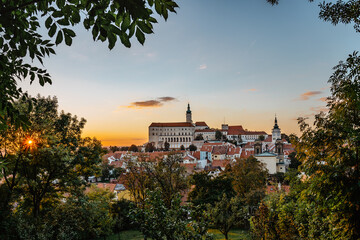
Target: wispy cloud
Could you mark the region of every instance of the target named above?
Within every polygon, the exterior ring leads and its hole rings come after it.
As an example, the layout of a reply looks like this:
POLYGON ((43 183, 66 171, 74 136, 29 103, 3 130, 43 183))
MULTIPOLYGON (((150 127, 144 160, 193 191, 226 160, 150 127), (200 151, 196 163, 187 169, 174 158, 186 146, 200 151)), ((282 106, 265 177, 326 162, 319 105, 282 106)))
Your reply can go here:
POLYGON ((177 99, 173 97, 166 96, 164 97, 159 97, 155 99, 152 99, 143 101, 139 101, 133 102, 128 105, 124 106, 120 106, 120 108, 137 109, 151 108, 155 108, 160 107, 164 105, 164 103, 173 101, 177 100, 177 99))
POLYGON ((202 70, 207 69, 207 65, 205 64, 203 64, 199 66, 199 69, 202 70))
POLYGON ((244 90, 246 92, 254 92, 258 91, 258 89, 253 88, 244 90))
POLYGON ((305 101, 310 99, 310 97, 318 95, 322 93, 322 91, 309 91, 307 92, 306 92, 300 95, 299 101, 300 100, 305 101))
POLYGON ((176 99, 177 98, 166 96, 168 97, 159 97, 158 99, 163 102, 175 101, 176 99))
POLYGON ((323 98, 319 98, 318 100, 323 102, 327 102, 327 99, 329 98, 325 97, 321 97, 323 98))
POLYGON ((315 113, 316 113, 316 114, 321 112, 322 111, 323 112, 327 112, 328 110, 329 109, 323 106, 318 106, 316 107, 311 107, 310 110, 315 113))

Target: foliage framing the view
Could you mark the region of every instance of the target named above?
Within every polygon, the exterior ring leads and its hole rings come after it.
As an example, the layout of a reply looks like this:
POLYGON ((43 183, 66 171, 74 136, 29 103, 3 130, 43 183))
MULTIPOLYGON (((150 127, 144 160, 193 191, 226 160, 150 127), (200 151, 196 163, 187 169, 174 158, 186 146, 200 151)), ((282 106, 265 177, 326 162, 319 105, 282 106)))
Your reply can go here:
POLYGON ((122 0, 104 0, 100 1, 88 0, 21 0, 17 1, 1 1, 0 6, 0 94, 0 130, 6 128, 9 120, 18 127, 29 125, 28 119, 14 107, 14 101, 21 98, 25 101, 28 97, 16 83, 30 77, 30 84, 37 79, 41 86, 52 82, 49 72, 25 61, 27 57, 33 60, 37 59, 42 65, 45 57, 55 54, 54 46, 63 42, 70 47, 76 34, 73 30, 74 25, 82 24, 86 30, 90 31, 94 41, 108 41, 109 50, 114 47, 118 38, 125 47, 131 47, 130 40, 134 35, 142 45, 145 41, 145 35, 153 33, 153 24, 158 22, 154 17, 155 12, 166 20, 170 11, 174 13, 178 5, 173 0, 134 0, 130 1, 122 0), (40 25, 43 21, 50 40, 40 34, 40 25))

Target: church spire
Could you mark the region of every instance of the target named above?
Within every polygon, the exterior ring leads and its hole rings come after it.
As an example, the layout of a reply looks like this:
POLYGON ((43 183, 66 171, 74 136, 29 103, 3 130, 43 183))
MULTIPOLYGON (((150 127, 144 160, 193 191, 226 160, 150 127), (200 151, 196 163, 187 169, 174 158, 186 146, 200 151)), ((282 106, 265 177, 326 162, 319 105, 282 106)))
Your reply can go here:
POLYGON ((188 102, 188 105, 186 113, 186 122, 190 122, 191 124, 192 120, 192 114, 190 109, 190 105, 188 102))
POLYGON ((275 140, 281 139, 281 131, 278 125, 276 113, 275 115, 274 126, 272 130, 272 142, 274 143, 277 141, 275 140))
POLYGON ((274 125, 274 129, 279 129, 279 126, 278 126, 276 114, 275 115, 275 119, 274 123, 275 121, 274 125))

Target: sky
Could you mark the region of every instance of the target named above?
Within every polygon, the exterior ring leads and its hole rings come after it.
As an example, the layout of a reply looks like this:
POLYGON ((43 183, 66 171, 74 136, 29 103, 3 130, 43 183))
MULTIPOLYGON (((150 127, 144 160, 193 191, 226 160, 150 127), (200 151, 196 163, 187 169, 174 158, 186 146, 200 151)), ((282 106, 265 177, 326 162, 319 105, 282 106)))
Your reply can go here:
POLYGON ((281 132, 300 134, 297 117, 311 117, 326 107, 325 97, 330 95, 328 80, 335 65, 357 49, 356 41, 360 38, 351 25, 342 25, 334 26, 317 18, 319 9, 316 2, 312 4, 305 0, 280 1, 279 6, 272 6, 264 0, 184 0, 177 2, 180 7, 175 14, 170 14, 167 22, 156 16, 159 23, 154 25, 154 34, 147 35, 144 47, 133 38, 131 48, 126 48, 118 42, 114 49, 110 51, 105 43, 92 41, 92 35, 80 26, 75 28, 77 35, 71 47, 62 44, 55 48, 57 55, 45 59, 44 66, 52 76, 53 84, 42 87, 37 83, 30 84, 26 80, 20 85, 32 95, 57 96, 60 109, 88 120, 82 135, 99 138, 104 146, 115 145, 120 146, 145 143, 148 139, 148 126, 153 122, 185 122, 186 107, 190 102, 193 121, 204 121, 212 128, 220 128, 222 123, 233 125, 242 125, 245 129, 271 132, 276 114, 281 132))

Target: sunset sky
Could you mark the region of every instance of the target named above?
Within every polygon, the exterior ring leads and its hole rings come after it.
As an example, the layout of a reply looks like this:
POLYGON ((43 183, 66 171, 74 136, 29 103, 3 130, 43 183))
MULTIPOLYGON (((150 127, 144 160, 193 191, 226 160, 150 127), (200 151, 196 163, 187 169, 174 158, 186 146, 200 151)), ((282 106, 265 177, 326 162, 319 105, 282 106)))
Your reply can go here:
POLYGON ((296 118, 300 116, 310 117, 325 107, 324 98, 330 95, 327 81, 332 72, 332 67, 356 50, 359 37, 351 25, 342 25, 334 26, 317 18, 319 10, 317 3, 310 3, 306 0, 288 1, 284 0, 277 6, 272 6, 264 0, 185 0, 177 1, 180 7, 177 14, 170 14, 167 23, 158 17, 159 23, 155 25, 155 33, 147 37, 144 47, 133 38, 130 50, 119 43, 112 51, 108 50, 107 43, 94 42, 90 33, 80 27, 76 28, 77 35, 71 47, 61 45, 56 48, 57 55, 45 60, 44 64, 53 78, 53 84, 42 87, 35 83, 30 86, 28 81, 21 85, 33 95, 57 95, 61 110, 87 119, 84 136, 98 137, 105 146, 117 145, 144 144, 148 139, 148 126, 153 122, 176 122, 185 121, 186 103, 190 103, 194 121, 205 121, 210 127, 219 128, 224 121, 230 125, 240 125, 249 130, 261 130, 271 133, 275 113, 282 132, 299 134, 296 118))

